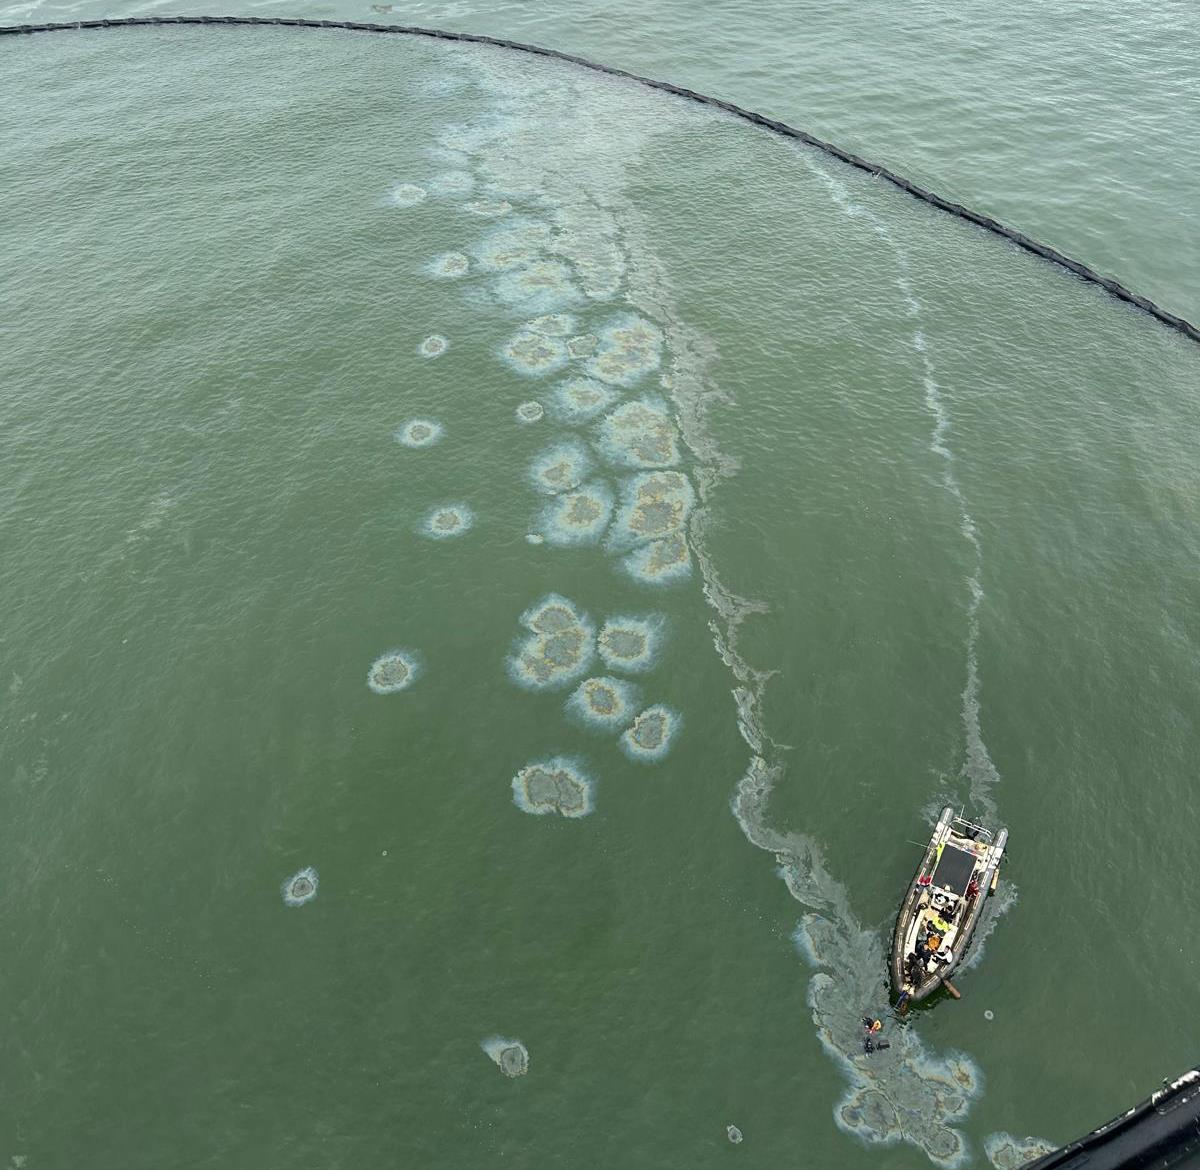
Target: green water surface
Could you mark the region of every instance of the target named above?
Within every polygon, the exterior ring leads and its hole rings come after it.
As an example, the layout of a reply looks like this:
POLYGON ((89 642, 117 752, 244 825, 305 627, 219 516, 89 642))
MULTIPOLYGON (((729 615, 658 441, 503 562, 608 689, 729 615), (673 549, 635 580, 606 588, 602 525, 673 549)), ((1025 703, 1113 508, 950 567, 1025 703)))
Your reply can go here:
POLYGON ((0 742, 0 914, 7 946, 0 1155, 41 1168, 480 1166, 497 1159, 548 1166, 924 1166, 947 1126, 975 1165, 997 1131, 1067 1141, 1196 1059, 1186 1006, 1196 985, 1197 752, 1200 363, 1195 345, 1026 255, 760 131, 631 86, 490 51, 332 33, 168 29, 0 43, 0 100, 23 116, 0 154, 7 330, 0 358, 0 591, 5 734, 0 742), (435 281, 424 270, 434 254, 469 248, 495 227, 438 190, 410 209, 389 203, 396 183, 430 183, 453 128, 490 129, 466 165, 528 173, 511 215, 607 224, 625 262, 619 290, 574 307, 582 330, 635 311, 666 331, 664 365, 625 396, 662 395, 686 440, 682 469, 701 490, 689 581, 657 589, 628 578, 606 548, 530 544, 540 503, 526 476, 532 456, 570 431, 550 418, 521 427, 513 410, 558 381, 521 375, 497 351, 529 313, 502 301, 494 275, 435 281), (921 1013, 873 1063, 858 1053, 857 1016, 883 1007, 882 947, 931 814, 968 800, 1010 828, 1009 899, 958 1002, 921 1013), (565 693, 520 690, 504 667, 524 608, 555 591, 599 620, 619 612, 663 614, 669 636, 641 691, 683 715, 679 739, 661 764, 639 764, 562 713, 565 693), (595 782, 595 812, 579 820, 525 815, 511 799, 516 769, 548 753, 581 756, 595 782), (834 1117, 858 1075, 895 1106, 896 1126, 849 1132, 834 1117), (365 685, 372 659, 397 645, 419 651, 424 671, 405 693, 380 697, 365 685), (927 1109, 928 1074, 960 1052, 978 1079, 949 1120, 927 1109), (760 807, 769 842, 730 805, 756 753, 779 775, 760 807), (430 542, 417 529, 431 505, 467 501, 476 525, 460 538, 430 542), (842 940, 824 954, 825 998, 793 933, 815 911, 842 940), (496 1034, 528 1046, 529 1074, 509 1081, 479 1047, 496 1034), (392 432, 411 417, 437 418, 446 435, 428 451, 403 448, 392 432), (279 883, 307 864, 321 873, 316 901, 289 909, 279 883), (432 333, 451 343, 435 360, 416 349, 432 333))

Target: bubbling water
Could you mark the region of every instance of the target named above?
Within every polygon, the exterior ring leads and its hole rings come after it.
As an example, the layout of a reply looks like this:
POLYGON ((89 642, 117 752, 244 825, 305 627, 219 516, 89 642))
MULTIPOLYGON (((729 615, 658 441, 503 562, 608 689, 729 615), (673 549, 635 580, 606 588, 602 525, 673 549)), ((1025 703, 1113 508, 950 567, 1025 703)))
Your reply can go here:
POLYGON ((529 1052, 521 1041, 496 1036, 481 1041, 481 1048, 508 1078, 513 1078, 525 1075, 528 1071, 529 1059, 529 1052))
POLYGON ((408 649, 395 649, 382 655, 373 662, 368 673, 367 683, 370 689, 376 693, 383 695, 396 693, 405 690, 413 684, 420 674, 421 664, 416 652, 408 649))
POLYGON ((593 811, 594 784, 578 759, 560 756, 532 762, 521 768, 512 781, 513 801, 524 812, 534 815, 550 815, 556 813, 568 819, 579 819, 593 811))
POLYGON ((604 731, 613 731, 627 725, 638 703, 638 688, 627 681, 611 677, 602 676, 587 679, 581 683, 568 699, 565 705, 566 713, 582 724, 604 731))
POLYGON ((412 419, 402 424, 394 433, 395 439, 403 445, 415 449, 425 448, 433 445, 441 439, 445 431, 441 423, 427 419, 412 419))
POLYGON ((607 484, 599 480, 591 480, 575 490, 561 493, 548 502, 538 515, 536 522, 549 544, 558 547, 593 545, 599 543, 612 515, 613 495, 607 484))
POLYGON ((305 867, 284 881, 281 887, 281 893, 285 905, 292 907, 303 906, 317 897, 319 880, 317 870, 312 867, 305 867))
POLYGON ((661 703, 646 709, 636 716, 632 724, 621 736, 619 742, 624 753, 632 760, 649 763, 658 762, 668 754, 682 724, 682 718, 677 712, 661 703))
POLYGON ((474 513, 465 503, 453 503, 439 506, 428 512, 421 522, 419 532, 434 539, 446 539, 460 535, 470 530, 474 522, 474 513))

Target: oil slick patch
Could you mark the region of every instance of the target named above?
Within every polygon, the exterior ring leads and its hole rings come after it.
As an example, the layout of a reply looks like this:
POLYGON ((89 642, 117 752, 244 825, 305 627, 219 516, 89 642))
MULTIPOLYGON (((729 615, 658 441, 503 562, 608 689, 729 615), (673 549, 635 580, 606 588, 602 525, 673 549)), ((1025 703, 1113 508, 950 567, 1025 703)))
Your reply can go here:
POLYGON ((558 814, 566 818, 575 819, 588 815, 593 809, 593 783, 578 760, 561 756, 532 762, 521 768, 512 781, 513 801, 524 812, 534 815, 558 814))

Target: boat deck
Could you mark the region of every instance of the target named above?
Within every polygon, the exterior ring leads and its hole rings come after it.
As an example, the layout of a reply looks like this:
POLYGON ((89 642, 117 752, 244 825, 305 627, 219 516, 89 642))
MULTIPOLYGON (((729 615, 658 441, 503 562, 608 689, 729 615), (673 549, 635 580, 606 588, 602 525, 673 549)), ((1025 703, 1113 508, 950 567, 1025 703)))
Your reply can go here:
POLYGON ((981 903, 989 894, 1008 833, 1003 830, 994 842, 989 832, 953 816, 948 807, 933 834, 924 860, 902 908, 893 945, 892 970, 894 985, 901 996, 920 1000, 940 986, 960 960, 978 920, 981 903), (917 957, 917 947, 922 944, 923 961, 917 957))

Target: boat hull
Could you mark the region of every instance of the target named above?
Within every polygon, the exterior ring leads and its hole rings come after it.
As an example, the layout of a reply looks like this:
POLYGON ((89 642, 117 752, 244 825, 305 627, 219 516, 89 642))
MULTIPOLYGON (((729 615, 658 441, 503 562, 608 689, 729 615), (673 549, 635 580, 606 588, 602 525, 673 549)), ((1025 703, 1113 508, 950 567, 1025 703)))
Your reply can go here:
MULTIPOLYGON (((1007 829, 1000 829, 994 838, 979 827, 956 818, 950 805, 943 809, 897 917, 890 957, 890 974, 894 1000, 905 1005, 926 1000, 941 989, 962 963, 979 923, 984 904, 996 885, 997 873, 1007 841, 1007 829), (949 904, 953 911, 948 934, 954 941, 948 957, 937 960, 914 959, 914 939, 922 935, 936 908, 932 903, 934 899, 949 904)), ((933 922, 942 922, 941 917, 932 917, 933 922)))

